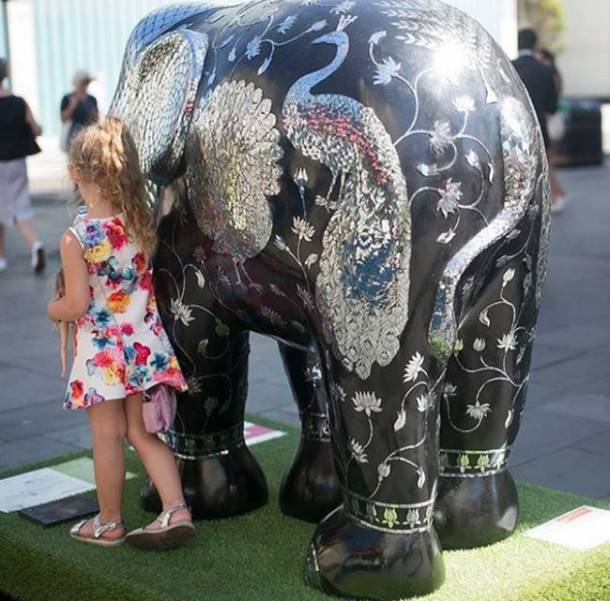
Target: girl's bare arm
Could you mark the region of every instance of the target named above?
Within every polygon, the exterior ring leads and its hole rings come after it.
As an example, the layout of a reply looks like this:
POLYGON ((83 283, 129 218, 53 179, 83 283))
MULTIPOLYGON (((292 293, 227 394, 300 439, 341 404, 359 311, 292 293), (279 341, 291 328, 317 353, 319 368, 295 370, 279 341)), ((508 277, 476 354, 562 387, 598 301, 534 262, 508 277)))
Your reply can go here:
POLYGON ((86 313, 90 304, 88 273, 87 266, 82 255, 82 247, 72 233, 66 232, 62 237, 60 245, 62 263, 65 281, 65 296, 53 301, 48 306, 48 317, 55 322, 61 321, 68 322, 76 321, 86 313))

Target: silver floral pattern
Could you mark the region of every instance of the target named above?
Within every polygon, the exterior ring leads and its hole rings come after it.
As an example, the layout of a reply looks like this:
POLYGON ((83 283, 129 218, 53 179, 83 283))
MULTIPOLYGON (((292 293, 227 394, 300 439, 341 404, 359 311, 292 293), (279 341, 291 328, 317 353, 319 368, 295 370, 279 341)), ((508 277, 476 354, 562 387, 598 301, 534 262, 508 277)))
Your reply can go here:
POLYGON ((263 98, 263 91, 242 80, 222 83, 204 100, 194 119, 193 133, 189 140, 187 179, 189 183, 189 200, 200 228, 213 242, 214 251, 244 260, 258 254, 270 240, 273 226, 269 198, 280 192, 279 179, 283 171, 278 163, 284 154, 279 142, 280 136, 270 101, 263 98))

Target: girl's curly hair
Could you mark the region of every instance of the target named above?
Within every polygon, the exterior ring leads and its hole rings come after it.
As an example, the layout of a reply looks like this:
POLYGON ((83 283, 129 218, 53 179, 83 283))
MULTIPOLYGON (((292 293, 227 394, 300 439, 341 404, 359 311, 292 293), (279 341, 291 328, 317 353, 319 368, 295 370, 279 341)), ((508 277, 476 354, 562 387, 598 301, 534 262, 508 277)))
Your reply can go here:
POLYGON ((153 254, 157 243, 156 232, 153 215, 149 205, 145 179, 140 167, 138 152, 133 139, 126 125, 120 118, 108 117, 99 123, 83 129, 72 142, 69 153, 69 160, 85 181, 98 183, 104 194, 124 213, 127 234, 131 240, 136 240, 149 257, 153 254))

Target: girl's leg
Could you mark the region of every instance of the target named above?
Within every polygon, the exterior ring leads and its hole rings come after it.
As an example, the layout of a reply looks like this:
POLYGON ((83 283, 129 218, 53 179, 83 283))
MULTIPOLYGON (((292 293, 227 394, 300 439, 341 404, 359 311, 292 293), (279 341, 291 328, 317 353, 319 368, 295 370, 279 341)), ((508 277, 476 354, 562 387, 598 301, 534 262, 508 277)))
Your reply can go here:
MULTIPOLYGON (((88 408, 87 413, 92 433, 94 468, 102 523, 117 521, 121 521, 121 505, 125 474, 124 447, 124 442, 126 434, 126 424, 125 413, 122 398, 103 402, 88 408)), ((104 533, 101 537, 110 540, 121 538, 125 534, 124 529, 117 529, 104 533)), ((81 536, 90 537, 94 533, 91 519, 80 530, 81 536)))
MULTIPOLYGON (((146 431, 142 414, 142 395, 138 394, 128 397, 125 402, 125 406, 127 421, 127 439, 136 450, 142 461, 161 498, 164 511, 185 502, 181 482, 174 456, 171 451, 157 436, 146 431)), ((190 519, 190 512, 187 508, 176 512, 172 515, 170 523, 190 519)), ((156 521, 147 527, 148 529, 159 528, 160 523, 156 521)))

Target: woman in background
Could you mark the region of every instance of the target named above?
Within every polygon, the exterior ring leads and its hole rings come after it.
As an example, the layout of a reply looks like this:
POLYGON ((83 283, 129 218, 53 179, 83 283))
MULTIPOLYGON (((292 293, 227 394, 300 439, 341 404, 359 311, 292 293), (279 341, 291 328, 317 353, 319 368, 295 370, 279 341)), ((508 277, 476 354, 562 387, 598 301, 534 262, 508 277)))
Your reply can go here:
MULTIPOLYGON (((552 211, 556 213, 561 211, 565 207, 567 200, 566 193, 556 177, 555 159, 551 145, 548 150, 548 154, 550 171, 550 178, 552 205, 552 211)), ((563 79, 559 70, 557 67, 554 53, 547 49, 540 49, 537 53, 537 57, 541 62, 549 67, 553 70, 555 84, 558 98, 561 96, 563 87, 563 79)), ((551 137, 556 128, 552 126, 551 120, 557 118, 561 119, 560 114, 556 114, 546 119, 549 120, 549 130, 551 137)), ((559 123, 563 125, 563 119, 559 123)))
POLYGON ((45 269, 45 254, 42 242, 38 239, 34 226, 26 163, 26 157, 39 151, 34 139, 41 134, 41 129, 24 99, 14 95, 4 86, 4 81, 7 77, 7 65, 5 59, 0 59, 0 272, 7 270, 7 262, 5 252, 5 226, 15 225, 31 251, 31 266, 37 274, 45 269))

